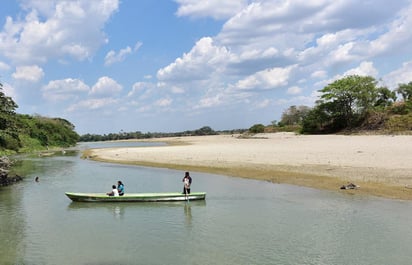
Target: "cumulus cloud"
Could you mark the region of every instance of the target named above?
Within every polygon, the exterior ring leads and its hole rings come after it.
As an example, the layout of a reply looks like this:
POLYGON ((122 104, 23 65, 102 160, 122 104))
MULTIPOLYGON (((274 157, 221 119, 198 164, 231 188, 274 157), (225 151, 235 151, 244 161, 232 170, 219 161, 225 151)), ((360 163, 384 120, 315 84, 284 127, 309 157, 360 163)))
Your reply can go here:
POLYGON ((228 0, 224 1, 216 0, 201 1, 195 0, 175 0, 179 5, 178 9, 176 13, 179 16, 187 16, 195 18, 207 17, 211 17, 215 19, 224 19, 229 18, 246 7, 249 1, 245 0, 228 0))
POLYGON ((77 103, 73 104, 67 108, 67 111, 72 112, 76 111, 89 110, 96 110, 101 109, 108 106, 112 106, 116 104, 117 104, 118 100, 117 99, 109 98, 100 98, 98 99, 91 99, 83 100, 77 103))
POLYGON ((344 73, 344 76, 351 75, 352 75, 371 76, 377 78, 378 76, 378 72, 376 68, 374 66, 372 62, 366 61, 367 62, 363 62, 359 65, 360 66, 349 70, 344 73))
POLYGON ((19 18, 14 19, 11 17, 6 17, 6 22, 3 29, 0 33, 0 52, 6 57, 14 62, 27 63, 44 63, 52 58, 61 58, 67 56, 71 57, 77 60, 83 60, 91 57, 100 46, 107 42, 105 34, 102 31, 103 26, 114 12, 118 10, 118 0, 113 0, 91 1, 86 0, 74 1, 45 1, 27 0, 22 3, 26 11, 24 19, 19 18))
POLYGON ((178 58, 172 63, 166 67, 161 69, 157 73, 157 78, 161 81, 168 81, 179 80, 183 81, 188 80, 199 80, 208 79, 211 73, 218 71, 223 67, 230 56, 229 51, 224 47, 215 46, 211 37, 205 37, 196 42, 196 43, 189 53, 185 54, 180 58, 178 58))
MULTIPOLYGON (((294 96, 310 92, 305 86, 313 89, 327 83, 329 81, 350 74, 370 75, 378 78, 379 73, 374 64, 374 57, 402 44, 411 48, 406 43, 412 36, 406 29, 411 25, 411 3, 406 0, 401 0, 389 6, 385 0, 367 2, 322 0, 316 1, 295 0, 293 1, 250 1, 241 3, 241 7, 230 14, 221 31, 215 36, 201 38, 189 51, 167 66, 158 71, 157 77, 164 87, 178 87, 185 91, 192 91, 196 88, 204 88, 196 107, 215 106, 248 99, 261 92, 280 88, 285 89, 286 94, 294 96)), ((215 1, 198 1, 182 0, 176 1, 179 5, 177 15, 198 17, 207 16, 209 8, 214 5, 215 1)))
POLYGON ((117 53, 113 50, 110 51, 106 54, 105 59, 105 63, 103 63, 107 66, 116 63, 124 61, 127 56, 133 53, 138 51, 142 44, 141 42, 137 42, 133 50, 130 46, 125 47, 127 48, 122 49, 118 52, 117 53))
POLYGON ((325 86, 337 80, 346 77, 344 76, 354 75, 367 76, 371 76, 375 78, 378 78, 378 72, 376 68, 374 66, 372 62, 366 61, 365 62, 361 62, 358 67, 355 67, 348 70, 341 74, 336 75, 327 80, 326 79, 321 81, 316 84, 319 86, 325 86))
POLYGON ((382 78, 384 82, 389 88, 393 89, 397 88, 399 84, 406 84, 412 81, 411 77, 412 69, 412 61, 408 61, 403 63, 401 67, 389 73, 382 78))
POLYGON ((22 66, 16 67, 16 71, 12 74, 13 79, 23 80, 31 82, 37 82, 44 77, 44 73, 43 69, 36 65, 32 65, 30 66, 22 66))
POLYGON ((51 101, 59 101, 71 99, 79 98, 82 93, 88 92, 90 88, 81 80, 68 78, 61 80, 55 80, 51 81, 46 85, 42 89, 44 98, 51 101))
POLYGON ((110 77, 104 76, 105 77, 100 77, 96 84, 92 87, 90 91, 90 95, 99 96, 115 95, 116 94, 122 90, 122 86, 110 77))
POLYGON ((272 89, 278 87, 287 85, 292 70, 293 70, 294 66, 290 66, 285 68, 273 68, 258 72, 253 75, 249 76, 246 78, 237 82, 235 86, 238 89, 243 90, 254 89, 252 90, 268 89, 272 89))

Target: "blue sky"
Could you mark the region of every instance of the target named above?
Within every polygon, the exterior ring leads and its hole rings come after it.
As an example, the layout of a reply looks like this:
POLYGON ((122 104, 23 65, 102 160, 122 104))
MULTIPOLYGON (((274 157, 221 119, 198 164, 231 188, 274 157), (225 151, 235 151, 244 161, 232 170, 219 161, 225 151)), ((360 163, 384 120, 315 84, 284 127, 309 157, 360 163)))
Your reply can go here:
POLYGON ((380 80, 380 84, 394 90, 398 84, 412 82, 412 0, 387 1, 325 0, 277 0, 263 1, 241 0, 211 0, 207 1, 189 0, 162 1, 144 0, 2 0, 0 10, 0 78, 5 94, 12 97, 19 106, 17 113, 65 118, 74 124, 79 134, 91 133, 142 132, 176 132, 209 126, 216 130, 247 128, 258 123, 267 124, 280 119, 282 112, 292 105, 313 106, 319 95, 317 91, 335 80, 351 74, 370 75, 380 80))

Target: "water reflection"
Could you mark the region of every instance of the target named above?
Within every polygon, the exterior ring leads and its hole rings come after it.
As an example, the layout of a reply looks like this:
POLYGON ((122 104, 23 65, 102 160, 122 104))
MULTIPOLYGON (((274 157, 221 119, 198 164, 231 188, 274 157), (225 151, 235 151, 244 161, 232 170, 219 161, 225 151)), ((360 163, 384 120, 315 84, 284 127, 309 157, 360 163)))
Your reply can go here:
POLYGON ((185 223, 191 227, 192 223, 192 217, 191 204, 188 202, 184 204, 185 223))
POLYGON ((18 188, 17 183, 16 185, 7 187, 1 187, 0 192, 0 238, 1 242, 0 247, 0 264, 17 264, 18 253, 24 250, 25 245, 23 240, 24 234, 25 221, 23 217, 20 213, 22 208, 21 201, 21 194, 22 190, 18 188))

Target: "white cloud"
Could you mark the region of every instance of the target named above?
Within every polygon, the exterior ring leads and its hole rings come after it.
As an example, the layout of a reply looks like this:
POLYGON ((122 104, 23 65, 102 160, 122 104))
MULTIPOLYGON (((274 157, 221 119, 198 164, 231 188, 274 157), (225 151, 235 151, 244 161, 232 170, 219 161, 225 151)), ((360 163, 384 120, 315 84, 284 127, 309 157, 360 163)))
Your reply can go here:
POLYGON ((236 88, 241 90, 246 89, 246 90, 255 89, 259 90, 262 89, 272 89, 277 87, 284 86, 288 84, 289 77, 294 66, 290 66, 285 68, 277 68, 267 69, 263 71, 258 72, 253 75, 249 76, 244 79, 238 81, 235 86, 236 88))
POLYGON ((116 94, 122 90, 122 86, 114 80, 109 77, 105 76, 100 78, 99 79, 95 85, 91 88, 90 94, 92 95, 99 96, 112 95, 116 94))
POLYGON ((133 84, 132 89, 128 94, 127 96, 130 97, 141 94, 150 84, 151 83, 143 82, 137 82, 133 84))
POLYGON ((267 107, 270 106, 271 102, 271 100, 267 99, 265 99, 255 104, 257 109, 262 109, 267 107))
POLYGON ((287 90, 287 94, 292 95, 296 95, 301 93, 302 91, 302 89, 300 87, 296 86, 291 86, 293 87, 289 87, 287 90))
POLYGON ((376 68, 374 66, 372 62, 366 61, 367 62, 362 62, 359 66, 359 67, 354 68, 347 71, 342 75, 344 76, 351 75, 370 76, 377 78, 378 76, 378 72, 376 68))
POLYGON ((18 97, 14 87, 13 88, 10 84, 6 83, 3 83, 3 91, 6 96, 11 97, 16 103, 16 100, 18 97))
POLYGON ((127 56, 135 52, 141 47, 142 43, 138 42, 135 46, 133 50, 132 49, 131 47, 127 46, 126 48, 122 49, 117 53, 113 50, 110 51, 106 54, 105 59, 105 63, 103 63, 107 66, 116 63, 124 61, 127 56))
POLYGON ((16 71, 12 74, 13 79, 23 80, 31 82, 37 82, 44 77, 44 73, 43 69, 36 65, 32 65, 30 66, 22 66, 16 67, 16 71))
POLYGON ((101 109, 108 106, 112 106, 115 104, 117 104, 118 100, 111 98, 101 98, 97 99, 90 99, 81 101, 72 105, 67 108, 67 111, 72 112, 84 110, 94 110, 101 109))
POLYGON ((6 71, 10 70, 11 67, 7 64, 3 62, 0 61, 0 71, 6 71))
POLYGON ((155 103, 156 106, 162 107, 166 107, 170 105, 171 105, 171 104, 173 100, 169 98, 164 98, 157 100, 155 103))
POLYGON ((42 88, 43 94, 43 98, 52 101, 60 101, 64 100, 80 98, 80 95, 84 93, 89 91, 90 88, 81 80, 68 78, 61 80, 55 80, 51 81, 46 85, 42 88))
POLYGON ((397 88, 399 84, 406 84, 410 82, 412 82, 412 75, 411 77, 412 69, 412 61, 408 61, 403 63, 401 67, 389 73, 382 78, 386 86, 387 85, 390 89, 394 89, 397 88))
POLYGON ((216 0, 201 1, 195 0, 175 0, 179 5, 178 11, 175 13, 179 16, 188 16, 197 18, 202 17, 211 17, 217 19, 223 19, 228 18, 234 15, 245 7, 249 1, 245 0, 224 0, 226 1, 216 0))
POLYGON ((342 74, 339 74, 334 76, 328 80, 324 80, 315 84, 318 86, 325 86, 334 82, 335 81, 350 75, 371 76, 375 78, 379 77, 378 76, 378 72, 376 68, 374 67, 372 62, 371 62, 365 61, 367 62, 361 62, 359 66, 348 70, 342 74))
POLYGON ((196 109, 201 108, 208 108, 220 105, 222 103, 220 95, 216 95, 214 96, 202 98, 199 102, 194 108, 196 109))
POLYGON ((206 37, 199 40, 191 50, 189 53, 183 55, 182 58, 178 58, 172 63, 166 67, 159 70, 157 74, 157 78, 162 81, 185 80, 201 80, 208 79, 212 73, 218 71, 224 66, 230 55, 226 48, 224 47, 215 46, 212 38, 206 37))
POLYGON ((311 74, 311 77, 314 78, 325 78, 327 76, 327 72, 323 70, 318 70, 320 71, 316 71, 311 74))
POLYGON ((102 31, 103 26, 114 12, 118 10, 118 0, 89 1, 88 0, 70 1, 34 1, 26 0, 23 4, 27 13, 23 19, 7 17, 5 26, 2 32, 0 32, 0 52, 6 57, 15 62, 26 63, 43 63, 47 61, 51 58, 61 58, 68 55, 78 60, 83 60, 91 57, 100 46, 107 42, 105 34, 102 31))

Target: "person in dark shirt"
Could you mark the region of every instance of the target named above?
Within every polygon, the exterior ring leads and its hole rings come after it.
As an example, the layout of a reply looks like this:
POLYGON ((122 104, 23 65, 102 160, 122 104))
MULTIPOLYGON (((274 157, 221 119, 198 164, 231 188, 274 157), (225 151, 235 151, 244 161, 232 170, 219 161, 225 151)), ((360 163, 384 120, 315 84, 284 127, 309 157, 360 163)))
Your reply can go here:
POLYGON ((185 175, 182 181, 184 184, 183 190, 183 194, 190 194, 190 188, 192 183, 192 179, 189 173, 190 172, 185 172, 185 175))

